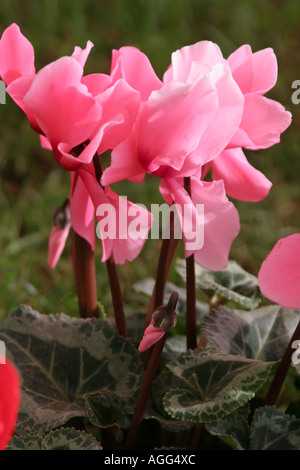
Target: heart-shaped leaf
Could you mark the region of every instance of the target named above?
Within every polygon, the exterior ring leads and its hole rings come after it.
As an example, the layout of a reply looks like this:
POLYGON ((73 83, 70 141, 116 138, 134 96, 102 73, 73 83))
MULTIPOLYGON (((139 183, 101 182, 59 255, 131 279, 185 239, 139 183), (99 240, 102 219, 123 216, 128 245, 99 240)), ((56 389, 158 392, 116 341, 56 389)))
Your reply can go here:
POLYGON ((281 411, 274 407, 264 407, 256 410, 251 427, 251 450, 300 450, 300 420, 281 411))
POLYGON ((31 434, 19 437, 13 437, 7 449, 8 450, 81 450, 101 450, 102 448, 100 444, 90 435, 83 431, 76 430, 73 428, 61 428, 50 432, 44 436, 37 434, 31 434))
MULTIPOLYGON (((257 307, 262 300, 262 296, 259 289, 256 277, 248 273, 234 261, 229 261, 228 265, 223 271, 215 272, 209 271, 197 264, 195 265, 196 286, 207 293, 211 298, 214 292, 216 294, 220 297, 232 301, 245 308, 252 309, 257 307)), ((186 280, 186 271, 185 260, 179 259, 177 262, 177 270, 184 280, 186 280)))
POLYGON ((208 350, 201 350, 193 351, 189 350, 169 363, 167 367, 177 376, 183 380, 188 387, 173 389, 166 393, 163 401, 165 409, 173 418, 195 422, 211 422, 222 418, 234 410, 240 407, 254 397, 257 390, 263 385, 269 374, 273 364, 249 359, 235 355, 224 355, 215 353, 208 350))
POLYGON ((237 309, 233 310, 226 307, 220 307, 212 312, 207 318, 203 325, 203 333, 212 348, 218 352, 224 354, 235 354, 253 359, 259 359, 263 361, 277 361, 281 358, 300 319, 300 310, 295 310, 283 308, 277 305, 271 305, 269 306, 261 307, 250 312, 237 309))
POLYGON ((47 431, 64 423, 73 416, 85 416, 84 394, 107 390, 126 396, 141 384, 143 370, 138 352, 127 339, 120 336, 105 320, 73 318, 64 314, 50 315, 42 315, 26 306, 22 306, 0 323, 0 337, 6 344, 7 354, 19 371, 21 379, 21 391, 22 395, 17 430, 18 434, 33 432, 47 431))
POLYGON ((209 423, 206 423, 206 428, 212 435, 217 436, 227 444, 231 447, 236 450, 248 450, 250 447, 250 441, 249 436, 250 430, 248 422, 248 417, 249 411, 247 403, 246 406, 240 408, 225 416, 217 421, 209 423), (244 408, 247 408, 245 413, 244 408))

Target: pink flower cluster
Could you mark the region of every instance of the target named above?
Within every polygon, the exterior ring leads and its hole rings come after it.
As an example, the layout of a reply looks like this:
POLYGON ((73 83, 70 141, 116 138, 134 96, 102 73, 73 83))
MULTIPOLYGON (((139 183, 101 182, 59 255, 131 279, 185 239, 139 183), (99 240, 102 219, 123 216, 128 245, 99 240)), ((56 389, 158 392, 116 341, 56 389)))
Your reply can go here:
MULTIPOLYGON (((99 73, 84 75, 84 66, 93 45, 89 40, 84 50, 76 46, 72 55, 60 58, 36 72, 33 46, 22 34, 17 24, 12 24, 4 32, 0 41, 0 74, 7 86, 7 92, 26 114, 33 129, 39 134, 42 146, 51 149, 58 164, 70 173, 70 215, 72 228, 95 248, 95 221, 97 207, 102 204, 111 204, 119 211, 119 199, 109 186, 124 179, 140 184, 148 173, 161 179, 160 192, 166 202, 181 207, 186 204, 191 205, 194 229, 201 223, 196 210, 196 204, 204 204, 204 246, 191 252, 186 246, 185 257, 195 254, 195 261, 210 270, 222 270, 227 264, 231 245, 240 230, 238 211, 227 196, 246 201, 258 201, 267 196, 271 186, 270 181, 247 161, 242 148, 253 150, 265 148, 279 142, 281 133, 291 124, 291 115, 279 103, 263 96, 275 85, 277 78, 277 62, 273 51, 269 48, 253 53, 249 45, 241 46, 226 60, 217 45, 209 41, 202 41, 173 52, 169 66, 161 79, 156 74, 148 58, 136 47, 125 47, 113 51, 110 75, 99 73), (95 155, 100 156, 107 150, 111 150, 111 162, 98 181, 93 162, 95 155), (190 194, 184 187, 185 177, 190 177, 191 187, 190 194), (212 181, 204 180, 211 169, 212 181)), ((140 252, 146 240, 123 236, 118 239, 102 238, 102 262, 113 254, 118 265, 133 260, 140 252)), ((49 248, 49 265, 54 267, 62 251, 70 225, 63 227, 55 227, 51 232, 49 248)), ((148 233, 152 223, 152 214, 141 208, 144 233, 148 233)), ((182 218, 181 222, 184 242, 191 241, 187 226, 182 218)), ((133 203, 126 201, 121 210, 129 210, 133 203)))

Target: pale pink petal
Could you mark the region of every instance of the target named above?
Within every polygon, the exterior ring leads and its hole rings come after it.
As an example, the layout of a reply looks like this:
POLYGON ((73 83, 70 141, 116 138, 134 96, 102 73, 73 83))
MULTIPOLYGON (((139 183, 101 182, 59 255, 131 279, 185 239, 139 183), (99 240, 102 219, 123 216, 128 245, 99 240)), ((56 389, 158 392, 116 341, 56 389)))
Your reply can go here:
POLYGON ((232 203, 228 200, 225 193, 223 181, 205 182, 201 181, 195 178, 191 178, 191 199, 187 193, 177 182, 170 180, 165 180, 164 183, 169 191, 172 200, 182 208, 178 214, 183 230, 183 237, 186 257, 194 254, 196 262, 208 270, 217 271, 224 269, 228 263, 228 258, 232 242, 236 237, 240 228, 238 212, 232 203), (188 214, 190 220, 185 219, 188 214), (198 248, 199 243, 202 247, 198 248))
MULTIPOLYGON (((111 204, 110 200, 105 193, 105 192, 94 176, 86 170, 81 169, 77 171, 77 175, 81 178, 89 194, 94 206, 94 210, 99 224, 103 218, 103 216, 99 216, 99 212, 97 210, 99 206, 104 205, 108 208, 111 204)), ((109 238, 106 233, 101 233, 101 230, 98 224, 98 230, 100 231, 102 246, 102 257, 101 261, 104 262, 111 256, 113 248, 114 240, 113 238, 109 238)))
POLYGON ((86 186, 80 178, 75 178, 75 176, 72 172, 71 176, 72 182, 72 186, 70 198, 70 211, 72 227, 76 233, 77 233, 89 243, 93 251, 95 248, 95 209, 86 186))
POLYGON ((48 150, 52 150, 52 147, 48 139, 43 135, 41 135, 39 136, 40 140, 41 147, 48 150))
POLYGON ((137 151, 139 160, 147 171, 154 172, 162 165, 167 165, 178 170, 182 167, 185 157, 196 148, 202 135, 214 117, 218 106, 218 99, 215 87, 209 77, 205 76, 194 83, 185 84, 177 82, 171 82, 165 85, 161 90, 153 92, 141 112, 137 130, 138 134, 138 142, 137 151))
POLYGON ((87 43, 85 49, 81 49, 79 46, 75 46, 74 51, 72 55, 73 58, 78 61, 78 62, 83 68, 85 65, 85 64, 90 52, 94 45, 91 41, 87 41, 87 43))
POLYGON ((238 200, 252 202, 262 201, 268 194, 272 185, 272 184, 260 171, 256 169, 249 163, 241 148, 225 150, 211 162, 213 180, 223 180, 225 187, 226 193, 231 197, 238 200))
POLYGON ((67 57, 63 57, 45 67, 38 72, 29 90, 24 98, 24 102, 33 112, 37 123, 49 140, 53 148, 57 147, 61 143, 66 143, 71 147, 75 147, 93 137, 99 122, 102 112, 101 107, 88 92, 86 86, 80 83, 83 71, 79 63, 74 59, 67 57))
POLYGON ((52 226, 50 233, 48 244, 48 264, 50 268, 55 268, 56 265, 63 251, 70 229, 70 227, 62 228, 58 226, 52 226))
POLYGON ((112 79, 111 76, 105 74, 99 73, 94 73, 96 74, 91 74, 83 76, 81 80, 81 84, 82 83, 87 87, 88 91, 92 94, 94 98, 97 98, 97 96, 102 94, 112 83, 112 79))
POLYGON ((174 80, 185 82, 194 78, 195 76, 193 69, 193 64, 197 63, 205 67, 211 67, 218 63, 223 62, 224 60, 221 50, 217 45, 210 41, 201 41, 197 43, 189 46, 186 46, 172 53, 172 63, 164 75, 163 79, 164 83, 174 80), (193 78, 191 75, 192 70, 193 72, 193 78))
POLYGON ((153 319, 151 322, 145 330, 144 333, 143 337, 138 348, 140 352, 142 352, 148 349, 153 345, 159 341, 166 333, 165 331, 160 328, 154 327, 153 324, 153 319))
POLYGON ((121 265, 134 260, 140 253, 143 248, 148 236, 153 220, 153 215, 145 208, 135 204, 119 196, 108 188, 106 193, 116 210, 117 222, 116 226, 117 236, 114 241, 113 248, 113 252, 115 263, 121 265))
POLYGON ((112 55, 111 75, 114 82, 121 78, 123 78, 131 87, 139 92, 143 101, 148 99, 152 91, 160 89, 162 85, 162 83, 156 75, 150 62, 147 56, 138 49, 137 48, 128 46, 129 47, 123 47, 118 50, 113 50, 112 55))
POLYGON ((218 271, 224 269, 228 263, 228 259, 232 243, 238 234, 240 229, 239 215, 234 205, 230 202, 226 196, 224 185, 222 181, 206 182, 201 182, 195 178, 191 178, 192 196, 193 204, 204 204, 204 243, 202 248, 195 253, 195 261, 205 268, 214 271, 218 271))
POLYGON ((3 33, 0 42, 0 74, 3 80, 7 85, 16 79, 22 76, 31 75, 35 75, 34 54, 34 50, 32 45, 28 40, 21 32, 19 27, 13 22, 3 33))
POLYGON ((250 45, 243 45, 229 56, 228 60, 233 76, 243 93, 256 93, 262 95, 269 91, 276 84, 278 71, 277 60, 273 50, 270 48, 263 49, 253 54, 250 45))
POLYGON ((101 183, 105 186, 126 179, 138 182, 143 182, 145 175, 145 170, 138 160, 136 149, 136 132, 133 130, 127 139, 115 148, 111 154, 111 163, 109 167, 104 170, 101 180, 101 183))
POLYGON ((283 133, 291 123, 292 115, 279 103, 273 100, 257 95, 246 95, 245 100, 244 113, 239 128, 231 140, 228 148, 243 147, 252 150, 262 149, 267 148, 279 142, 281 133, 283 133))
POLYGON ((105 262, 110 256, 113 253, 116 264, 123 264, 136 258, 141 251, 144 245, 151 227, 153 216, 146 208, 136 205, 124 198, 119 196, 107 187, 105 191, 91 174, 85 170, 78 170, 78 174, 84 183, 89 193, 94 205, 98 222, 97 228, 100 233, 102 244, 102 262, 105 262), (114 219, 110 221, 113 225, 104 229, 101 222, 107 218, 107 211, 111 211, 110 214, 114 219))
POLYGON ((300 281, 300 234, 296 233, 279 240, 263 262, 258 274, 258 285, 263 295, 270 300, 286 308, 300 308, 300 293, 299 289, 300 281))
POLYGON ((140 102, 140 94, 132 88, 121 78, 99 96, 98 101, 103 109, 101 123, 103 127, 103 136, 98 151, 100 153, 113 149, 126 138, 131 130, 137 114, 140 102))
POLYGON ((100 127, 89 142, 87 144, 83 144, 79 146, 76 157, 73 153, 73 147, 68 144, 63 142, 59 144, 53 148, 53 153, 56 160, 64 169, 71 171, 77 170, 79 168, 83 165, 90 164, 99 146, 103 133, 103 127, 100 127))
MULTIPOLYGON (((203 228, 203 222, 201 214, 197 209, 193 201, 183 186, 183 181, 177 181, 170 179, 165 179, 160 186, 161 193, 167 202, 170 204, 172 200, 177 212, 179 222, 181 227, 186 257, 196 252, 203 243, 203 237, 201 237, 201 232, 203 228), (200 234, 200 237, 196 238, 196 234, 200 234), (169 192, 169 198, 167 192, 169 192)), ((178 228, 176 224, 175 229, 175 233, 178 233, 178 228)), ((175 238, 179 238, 177 234, 175 238)))
POLYGON ((33 82, 35 75, 29 75, 27 76, 23 76, 16 79, 10 83, 6 89, 7 94, 11 96, 11 97, 19 107, 23 110, 27 117, 33 129, 40 133, 42 132, 37 123, 34 116, 34 112, 25 104, 23 100, 33 82))
POLYGON ((196 167, 209 161, 216 157, 227 146, 237 130, 240 124, 243 115, 244 107, 244 98, 238 86, 232 77, 230 69, 227 64, 218 64, 212 68, 210 75, 217 89, 219 104, 216 114, 210 124, 206 129, 203 134, 197 148, 192 153, 189 157, 189 160, 194 162, 196 167))

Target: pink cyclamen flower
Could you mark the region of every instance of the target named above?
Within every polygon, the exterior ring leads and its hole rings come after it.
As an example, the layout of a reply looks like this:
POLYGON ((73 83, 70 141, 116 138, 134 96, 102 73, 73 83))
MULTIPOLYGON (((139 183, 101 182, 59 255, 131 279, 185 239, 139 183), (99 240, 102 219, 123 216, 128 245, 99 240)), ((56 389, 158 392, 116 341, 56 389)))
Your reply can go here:
POLYGON ((249 45, 243 45, 228 57, 228 61, 233 77, 244 96, 244 110, 240 125, 226 148, 210 165, 214 179, 223 179, 228 195, 238 200, 254 202, 264 199, 269 193, 272 183, 260 172, 251 165, 244 154, 242 148, 250 150, 264 149, 279 143, 281 135, 291 123, 291 114, 279 103, 263 96, 276 85, 278 71, 277 60, 273 50, 268 48, 253 53, 249 45))
POLYGON ((148 60, 143 53, 134 48, 122 48, 119 53, 113 52, 112 77, 121 77, 129 81, 130 85, 140 92, 142 101, 135 124, 127 140, 113 151, 111 165, 104 173, 102 180, 103 184, 108 184, 125 178, 136 181, 141 181, 146 172, 162 177, 192 175, 199 172, 199 167, 219 154, 226 146, 237 129, 243 113, 244 98, 230 71, 230 67, 220 54, 219 49, 207 41, 204 48, 207 55, 213 51, 219 62, 213 67, 210 63, 195 70, 180 73, 182 63, 178 65, 173 55, 174 62, 165 74, 163 83, 157 78, 148 60), (135 75, 135 70, 143 70, 143 66, 145 71, 135 75))
POLYGON ((0 432, 0 450, 5 450, 13 435, 15 428, 17 422, 20 402, 20 382, 19 375, 15 367, 7 358, 4 360, 0 357, 0 432))
POLYGON ((7 92, 16 102, 26 114, 32 127, 40 134, 42 146, 52 149, 57 162, 64 168, 68 170, 74 170, 91 161, 96 152, 103 152, 114 147, 126 137, 132 126, 139 106, 140 96, 138 92, 134 90, 123 80, 117 80, 112 83, 112 78, 104 74, 83 75, 83 68, 93 45, 89 40, 85 49, 75 47, 73 54, 69 57, 63 57, 49 64, 36 73, 34 63, 34 51, 32 45, 22 34, 18 26, 12 23, 4 32, 0 41, 0 57, 2 61, 0 67, 0 74, 7 85, 7 92))
MULTIPOLYGON (((208 269, 221 269, 227 265, 228 241, 234 239, 239 229, 239 224, 237 211, 222 192, 221 185, 197 185, 194 181, 192 200, 182 187, 183 176, 191 176, 200 179, 202 165, 219 154, 229 141, 238 127, 243 111, 243 96, 237 84, 233 79, 227 62, 223 59, 217 46, 207 42, 202 46, 202 53, 208 57, 212 54, 219 60, 217 64, 197 64, 197 68, 185 69, 183 74, 180 60, 176 60, 177 55, 172 57, 172 67, 166 72, 163 84, 158 80, 149 62, 141 52, 133 48, 124 48, 114 55, 112 76, 121 76, 130 81, 131 86, 136 87, 143 98, 137 118, 128 138, 113 150, 110 167, 105 170, 101 180, 103 185, 126 179, 135 182, 142 182, 146 173, 150 173, 162 179, 163 196, 171 205, 173 201, 178 206, 189 205, 196 222, 195 231, 202 221, 197 217, 194 198, 198 200, 197 195, 201 188, 205 201, 214 197, 213 192, 217 192, 218 205, 221 201, 227 215, 226 224, 221 227, 227 234, 221 238, 222 242, 216 253, 225 250, 218 263, 211 257, 204 255, 196 258, 202 259, 208 269), (145 65, 145 72, 135 77, 133 69, 139 66, 145 65)), ((206 228, 216 229, 218 217, 210 209, 205 221, 206 228)), ((185 240, 189 237, 186 230, 187 224, 181 224, 185 240)), ((190 255, 191 251, 186 250, 186 256, 190 255)), ((211 240, 215 238, 208 236, 211 240)))
POLYGON ((264 296, 274 302, 286 308, 300 308, 300 296, 299 292, 300 278, 300 234, 296 233, 281 239, 277 242, 262 264, 258 274, 258 284, 261 291, 264 296))

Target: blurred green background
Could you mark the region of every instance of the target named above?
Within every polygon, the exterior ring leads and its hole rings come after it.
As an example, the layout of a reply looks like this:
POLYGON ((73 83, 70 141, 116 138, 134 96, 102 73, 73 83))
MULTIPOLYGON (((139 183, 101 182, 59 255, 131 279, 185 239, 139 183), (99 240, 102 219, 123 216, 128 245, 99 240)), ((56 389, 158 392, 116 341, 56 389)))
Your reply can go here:
MULTIPOLYGON (((243 268, 256 275, 261 263, 278 239, 300 229, 300 193, 299 189, 300 157, 299 143, 300 107, 291 102, 292 82, 300 78, 300 42, 299 37, 300 5, 298 0, 251 1, 247 0, 71 0, 0 0, 0 33, 14 21, 35 48, 37 70, 63 55, 71 55, 75 45, 84 47, 88 39, 95 43, 85 69, 85 73, 99 72, 110 73, 111 49, 133 44, 147 54, 159 77, 169 65, 171 53, 180 47, 206 39, 216 42, 221 48, 225 57, 243 44, 250 44, 254 51, 272 46, 276 54, 279 66, 279 81, 267 96, 281 102, 293 115, 293 123, 283 135, 279 145, 257 152, 247 152, 248 160, 274 183, 268 198, 259 203, 244 203, 234 202, 240 213, 241 232, 233 244, 230 257, 240 263, 243 268)), ((0 318, 9 313, 21 303, 28 303, 43 313, 64 311, 72 315, 78 314, 71 267, 70 240, 56 269, 51 271, 47 265, 47 246, 52 213, 69 193, 69 175, 59 168, 50 153, 40 147, 38 137, 30 128, 26 118, 8 95, 6 105, 0 105, 1 122, 0 135, 0 249, 0 318)), ((146 307, 146 297, 136 295, 132 287, 135 281, 155 274, 158 250, 158 242, 148 240, 138 260, 118 268, 127 309, 146 307)), ((153 183, 119 188, 129 199, 142 203, 160 202, 160 198, 153 183)), ((97 248, 97 278, 99 289, 99 298, 109 312, 111 307, 110 295, 107 284, 105 267, 100 263, 101 249, 99 241, 97 248)), ((171 280, 180 282, 173 270, 171 280)))

